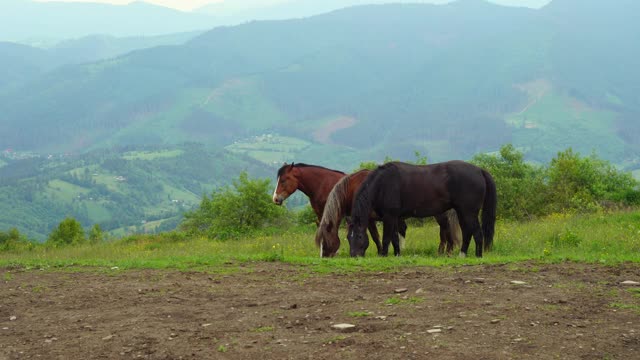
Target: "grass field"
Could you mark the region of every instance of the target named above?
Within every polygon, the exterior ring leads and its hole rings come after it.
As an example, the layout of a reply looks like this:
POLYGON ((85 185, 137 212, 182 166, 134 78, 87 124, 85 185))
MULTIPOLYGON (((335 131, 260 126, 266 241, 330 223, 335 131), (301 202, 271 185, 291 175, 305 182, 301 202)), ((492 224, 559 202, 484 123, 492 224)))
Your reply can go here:
POLYGON ((183 234, 167 233, 159 235, 138 235, 97 245, 87 245, 55 249, 39 245, 31 250, 0 253, 0 266, 54 267, 79 266, 88 266, 130 268, 164 268, 215 271, 217 267, 227 264, 260 261, 275 261, 310 266, 317 271, 371 270, 382 271, 417 265, 436 266, 447 265, 513 263, 524 261, 534 261, 548 263, 571 261, 607 264, 615 264, 623 262, 640 262, 640 211, 609 214, 581 215, 555 215, 539 220, 523 223, 498 221, 493 251, 489 252, 481 260, 472 256, 462 259, 455 256, 448 257, 437 255, 438 235, 436 224, 429 222, 423 226, 410 226, 402 256, 382 258, 375 255, 375 246, 370 246, 365 258, 352 259, 348 257, 348 244, 344 239, 337 258, 320 259, 314 243, 314 227, 296 227, 286 231, 258 235, 236 240, 219 241, 200 238, 190 238, 183 234))
POLYGON ((246 155, 266 164, 280 164, 293 158, 300 152, 309 147, 310 143, 304 140, 284 136, 269 134, 255 136, 245 140, 236 142, 226 147, 226 149, 234 153, 246 155))
POLYGON ((126 160, 153 160, 163 158, 172 158, 177 157, 184 154, 184 150, 178 149, 172 150, 148 151, 134 151, 123 154, 122 158, 126 160))

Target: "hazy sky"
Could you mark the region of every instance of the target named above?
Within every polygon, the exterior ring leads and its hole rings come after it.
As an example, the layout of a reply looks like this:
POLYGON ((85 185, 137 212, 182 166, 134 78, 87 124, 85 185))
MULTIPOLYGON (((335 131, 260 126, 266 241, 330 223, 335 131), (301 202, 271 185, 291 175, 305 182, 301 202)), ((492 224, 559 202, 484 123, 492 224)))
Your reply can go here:
MULTIPOLYGON (((237 2, 242 1, 243 7, 250 8, 254 7, 258 8, 274 4, 287 2, 293 0, 143 0, 146 2, 181 10, 188 11, 208 4, 224 2, 237 2)), ((539 8, 552 0, 488 0, 492 2, 505 5, 520 6, 539 8)), ((80 2, 108 3, 113 4, 126 4, 132 2, 132 0, 35 0, 38 1, 57 1, 80 2)), ((443 2, 442 0, 438 1, 437 0, 431 1, 425 0, 427 1, 415 1, 418 2, 443 2)), ((394 2, 393 0, 389 0, 389 2, 394 2)))

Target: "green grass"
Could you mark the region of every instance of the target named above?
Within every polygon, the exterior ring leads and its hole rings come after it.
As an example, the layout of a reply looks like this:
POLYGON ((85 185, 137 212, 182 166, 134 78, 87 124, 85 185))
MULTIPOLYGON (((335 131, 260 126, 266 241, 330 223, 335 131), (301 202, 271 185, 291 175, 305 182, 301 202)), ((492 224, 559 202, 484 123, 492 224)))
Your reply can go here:
POLYGON ((269 332, 273 331, 274 329, 274 327, 272 326, 260 326, 262 327, 255 328, 253 331, 258 333, 269 332))
POLYGON ((293 158, 295 154, 299 153, 310 146, 310 142, 296 138, 268 134, 253 137, 245 140, 236 142, 226 147, 226 149, 234 153, 246 155, 266 164, 280 164, 293 158))
POLYGON ((623 158, 625 145, 615 132, 615 114, 608 111, 592 108, 569 96, 551 90, 542 95, 531 95, 530 104, 524 111, 507 116, 505 122, 514 128, 513 142, 535 153, 538 160, 553 157, 557 152, 570 146, 575 150, 583 154, 589 154, 594 149, 599 149, 599 155, 606 159, 618 159, 623 158), (578 146, 574 144, 584 144, 578 146))
POLYGON ((628 310, 633 310, 635 313, 640 314, 640 305, 623 303, 618 302, 614 302, 609 304, 610 307, 615 309, 628 310))
POLYGON ((78 195, 82 195, 86 194, 90 191, 83 187, 76 185, 60 180, 56 179, 49 182, 47 189, 45 191, 48 196, 54 197, 65 202, 72 202, 78 195))
POLYGON ((366 311, 354 311, 352 312, 348 312, 348 314, 346 315, 353 317, 367 317, 372 315, 370 312, 366 311))
POLYGON ((231 119, 243 128, 252 131, 261 131, 272 127, 276 125, 288 122, 287 115, 280 110, 277 105, 273 103, 264 95, 258 79, 248 77, 228 80, 220 86, 208 92, 199 104, 204 110, 215 114, 224 118, 231 119))
POLYGON ((416 304, 420 303, 424 301, 424 299, 419 297, 409 297, 407 298, 395 296, 389 298, 385 300, 384 304, 386 305, 390 305, 411 304, 416 304))
POLYGON ((123 154, 122 158, 126 160, 154 160, 164 158, 172 158, 177 157, 184 154, 184 150, 178 149, 172 150, 150 151, 134 151, 123 154))
POLYGON ((320 259, 313 240, 315 230, 312 226, 295 228, 236 240, 219 241, 202 238, 193 238, 179 234, 139 235, 107 243, 54 249, 42 246, 29 250, 0 253, 0 266, 47 267, 87 266, 128 268, 157 268, 214 271, 231 271, 237 268, 237 263, 258 262, 280 262, 305 266, 313 272, 391 271, 410 266, 455 266, 465 264, 512 264, 517 267, 517 262, 530 261, 542 263, 553 263, 565 261, 610 264, 625 262, 640 262, 640 211, 609 214, 579 215, 555 215, 539 220, 523 223, 498 221, 493 250, 480 259, 474 258, 472 243, 469 257, 462 259, 456 256, 449 257, 437 255, 438 237, 437 225, 430 222, 421 227, 410 226, 402 256, 382 258, 374 255, 375 247, 371 245, 365 258, 351 259, 348 255, 348 243, 344 240, 337 257, 330 259, 320 259))

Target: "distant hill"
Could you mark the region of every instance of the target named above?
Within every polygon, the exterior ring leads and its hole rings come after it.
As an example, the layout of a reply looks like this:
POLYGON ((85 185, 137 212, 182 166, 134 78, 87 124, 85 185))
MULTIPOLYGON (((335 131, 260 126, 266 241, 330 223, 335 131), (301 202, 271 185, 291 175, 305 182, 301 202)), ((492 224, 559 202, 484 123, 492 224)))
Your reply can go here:
POLYGON ((80 38, 88 35, 99 34, 120 37, 143 36, 151 36, 211 29, 218 24, 212 16, 202 14, 182 12, 140 1, 133 2, 128 5, 114 5, 93 3, 65 2, 36 2, 24 0, 1 0, 0 5, 0 41, 40 43, 55 42, 66 39, 80 38))
POLYGON ((166 45, 181 45, 202 32, 189 32, 165 35, 144 37, 125 37, 121 38, 103 35, 96 35, 63 41, 49 48, 40 48, 9 42, 0 42, 0 93, 22 86, 46 72, 53 70, 62 66, 86 63, 109 59, 126 54, 131 51, 166 45))
POLYGON ((480 0, 463 0, 446 5, 397 4, 354 7, 304 19, 254 22, 239 26, 216 28, 182 45, 154 47, 100 62, 65 67, 37 76, 29 85, 0 95, 0 131, 7 135, 0 139, 0 147, 41 152, 83 152, 103 147, 135 145, 169 145, 191 141, 248 154, 271 164, 284 160, 327 162, 349 168, 361 160, 411 157, 417 149, 434 161, 455 158, 466 158, 478 152, 496 151, 503 143, 512 142, 534 160, 546 161, 558 151, 570 146, 583 153, 595 152, 623 166, 632 166, 640 153, 638 142, 640 103, 638 96, 639 72, 632 66, 640 50, 634 35, 639 33, 640 26, 632 17, 640 3, 626 0, 614 4, 601 0, 556 0, 540 10, 496 6, 480 0), (255 140, 266 134, 278 134, 302 145, 293 153, 283 144, 274 145, 255 140))
POLYGON ((0 78, 0 94, 3 90, 37 77, 47 68, 47 56, 46 51, 28 46, 24 45, 7 42, 0 42, 0 78))

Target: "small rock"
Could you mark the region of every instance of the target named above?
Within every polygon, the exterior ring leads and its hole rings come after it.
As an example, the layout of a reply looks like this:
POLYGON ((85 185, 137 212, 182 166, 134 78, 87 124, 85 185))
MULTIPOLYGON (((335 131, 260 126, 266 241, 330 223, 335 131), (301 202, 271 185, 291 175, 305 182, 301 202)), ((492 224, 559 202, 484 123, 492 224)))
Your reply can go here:
POLYGON ((354 331, 356 327, 356 325, 344 323, 340 323, 342 324, 338 324, 332 325, 332 328, 343 332, 347 332, 354 331))
POLYGON ((627 280, 620 283, 621 285, 630 286, 635 286, 640 285, 640 282, 632 281, 631 280, 627 280))
POLYGON ((110 340, 114 337, 113 333, 112 335, 109 335, 102 338, 102 340, 106 340, 104 341, 110 340))
POLYGON ((207 327, 213 325, 210 323, 206 323, 201 325, 203 326, 201 327, 207 327))
POLYGON ((408 289, 406 288, 398 288, 394 290, 394 293, 400 294, 398 293, 404 293, 408 291, 408 289))
POLYGON ((486 279, 482 278, 477 277, 479 278, 474 278, 473 281, 477 283, 483 283, 486 281, 484 280, 486 279))
POLYGON ((498 319, 493 319, 489 322, 492 324, 496 324, 500 322, 502 320, 498 319))
POLYGON ((380 316, 376 316, 375 319, 382 320, 384 320, 382 321, 386 320, 387 316, 382 315, 380 316))
POLYGON ((111 270, 117 270, 120 268, 117 266, 113 266, 115 267, 111 267, 111 270))
POLYGON ((17 319, 17 317, 15 316, 10 316, 9 320, 12 321, 18 320, 17 319))
POLYGON ((523 281, 513 280, 515 281, 511 281, 510 283, 516 285, 523 285, 527 283, 523 281))
POLYGON ((442 332, 442 329, 438 328, 433 328, 435 329, 431 329, 427 330, 427 333, 434 334, 434 333, 438 333, 442 332))
POLYGON ((423 288, 419 288, 414 292, 417 294, 424 293, 424 289, 423 288))

